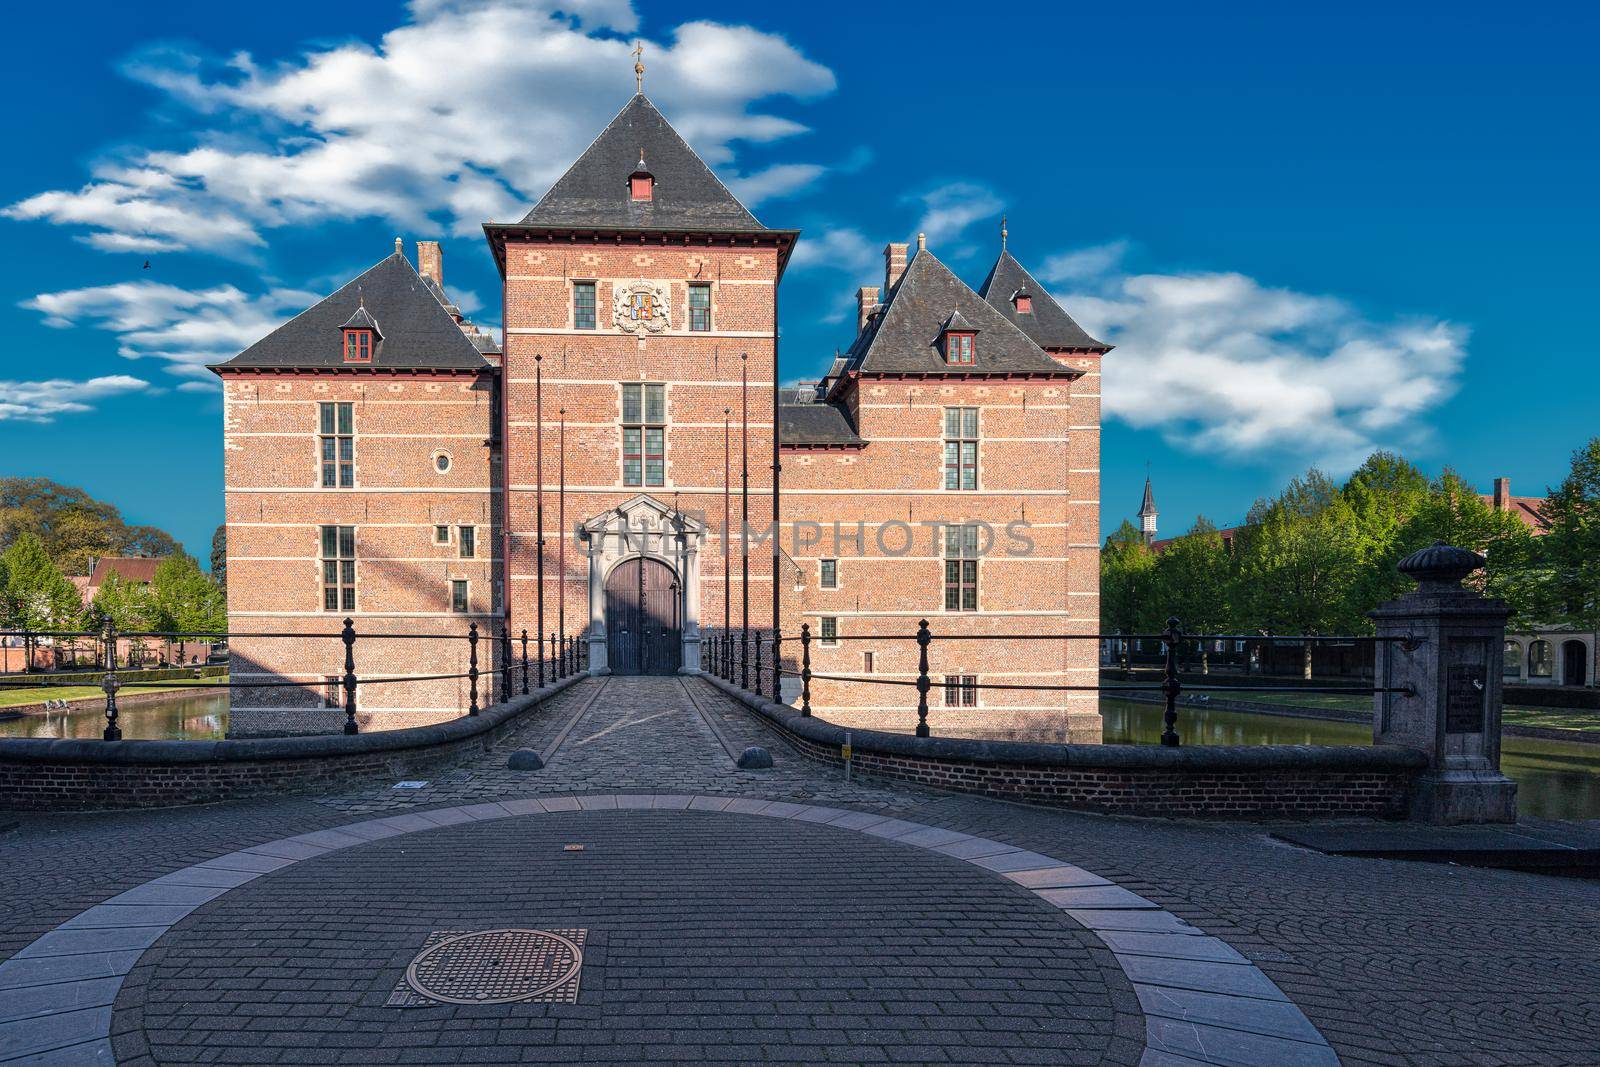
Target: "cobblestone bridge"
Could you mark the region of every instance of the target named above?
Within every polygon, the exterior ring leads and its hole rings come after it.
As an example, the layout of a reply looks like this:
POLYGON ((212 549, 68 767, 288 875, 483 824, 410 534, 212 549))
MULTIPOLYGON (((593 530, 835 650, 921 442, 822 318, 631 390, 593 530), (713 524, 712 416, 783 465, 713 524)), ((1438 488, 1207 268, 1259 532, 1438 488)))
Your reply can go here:
POLYGON ((1600 890, 1591 882, 1455 867, 1327 857, 1274 842, 1262 828, 1091 816, 854 781, 801 759, 736 703, 698 679, 585 680, 548 701, 491 755, 405 789, 388 782, 335 793, 160 811, 22 817, 0 843, 0 1063, 469 1064, 539 1062, 1282 1064, 1600 1064, 1600 890), (504 929, 559 932, 529 956, 516 940, 449 942, 456 933, 504 929), (734 756, 753 743, 773 750, 774 769, 739 771, 734 756), (519 747, 541 751, 544 770, 510 771, 505 757, 519 747))

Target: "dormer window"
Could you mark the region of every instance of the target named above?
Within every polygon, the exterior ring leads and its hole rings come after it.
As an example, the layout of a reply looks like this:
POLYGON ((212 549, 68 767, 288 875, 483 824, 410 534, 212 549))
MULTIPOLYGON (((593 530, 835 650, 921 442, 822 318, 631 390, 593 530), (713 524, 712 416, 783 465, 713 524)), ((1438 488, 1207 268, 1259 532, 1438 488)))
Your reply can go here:
POLYGON ((372 362, 376 345, 382 336, 375 319, 362 303, 341 328, 343 360, 345 364, 368 364, 372 362))
POLYGON ((344 331, 344 360, 348 363, 367 363, 371 361, 372 339, 372 331, 364 329, 350 329, 344 331))
POLYGON ((1020 314, 1031 314, 1033 310, 1032 297, 1026 289, 1019 289, 1013 294, 1012 301, 1015 311, 1020 314))
POLYGON ((653 175, 646 169, 642 149, 636 170, 629 176, 630 198, 634 201, 649 201, 653 199, 653 190, 654 180, 653 175))
POLYGON ((976 330, 958 311, 952 313, 942 326, 941 333, 941 340, 946 363, 955 366, 971 366, 975 364, 976 342, 976 330))

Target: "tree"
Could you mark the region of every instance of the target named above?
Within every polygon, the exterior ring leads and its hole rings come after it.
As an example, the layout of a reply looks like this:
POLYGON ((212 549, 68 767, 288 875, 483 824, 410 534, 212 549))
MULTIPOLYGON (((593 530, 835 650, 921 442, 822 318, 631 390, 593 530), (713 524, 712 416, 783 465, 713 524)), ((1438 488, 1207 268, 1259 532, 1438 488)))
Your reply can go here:
MULTIPOLYGON (((1101 606, 1102 626, 1105 632, 1130 634, 1161 628, 1151 624, 1157 610, 1153 603, 1155 567, 1154 556, 1135 527, 1126 520, 1108 538, 1100 557, 1101 575, 1101 606)), ((1124 668, 1128 666, 1128 643, 1124 641, 1122 652, 1124 668)))
POLYGON ((1395 453, 1381 451, 1373 453, 1348 479, 1341 492, 1349 506, 1353 525, 1352 531, 1357 570, 1353 575, 1348 596, 1363 611, 1405 593, 1412 584, 1396 570, 1396 564, 1410 551, 1406 539, 1407 526, 1429 496, 1429 482, 1420 470, 1395 453))
POLYGON ((15 542, 23 533, 32 533, 42 541, 51 559, 67 574, 88 574, 92 558, 109 555, 165 556, 180 552, 177 542, 165 532, 151 526, 128 526, 115 506, 92 498, 79 488, 63 486, 44 478, 0 478, 0 550, 15 542))
MULTIPOLYGON (((1178 616, 1186 633, 1219 633, 1231 624, 1230 598, 1231 562, 1221 536, 1213 525, 1202 515, 1187 533, 1170 541, 1155 558, 1154 577, 1155 597, 1160 611, 1178 616)), ((1203 641, 1200 648, 1203 672, 1209 672, 1208 650, 1203 641)))
POLYGON ((155 612, 148 586, 143 583, 125 581, 120 574, 113 570, 102 581, 89 610, 90 618, 97 629, 109 622, 119 631, 138 631, 152 628, 155 612))
POLYGON ((212 577, 225 594, 226 590, 227 551, 226 542, 227 528, 225 523, 219 525, 213 535, 210 559, 210 571, 212 577))
POLYGON ((156 630, 190 635, 222 633, 226 628, 226 607, 220 587, 200 569, 196 561, 186 555, 168 556, 157 568, 150 587, 148 600, 150 620, 156 630))
MULTIPOLYGON (((62 630, 75 628, 82 613, 81 599, 77 591, 50 559, 42 541, 30 532, 23 532, 4 552, 5 593, 4 602, 8 626, 25 630, 62 630)), ((25 638, 25 662, 31 663, 32 638, 25 638)))
MULTIPOLYGON (((1309 635, 1349 632, 1369 625, 1348 595, 1357 569, 1353 510, 1335 485, 1317 469, 1310 470, 1304 478, 1293 479, 1278 498, 1258 502, 1250 513, 1249 529, 1236 538, 1241 616, 1274 633, 1309 635)), ((1311 677, 1311 646, 1306 644, 1303 661, 1304 675, 1311 677)))
POLYGON ((1550 530, 1541 540, 1549 579, 1535 606, 1543 621, 1590 629, 1600 629, 1600 437, 1596 437, 1574 452, 1569 474, 1557 488, 1549 492, 1543 514, 1550 530))

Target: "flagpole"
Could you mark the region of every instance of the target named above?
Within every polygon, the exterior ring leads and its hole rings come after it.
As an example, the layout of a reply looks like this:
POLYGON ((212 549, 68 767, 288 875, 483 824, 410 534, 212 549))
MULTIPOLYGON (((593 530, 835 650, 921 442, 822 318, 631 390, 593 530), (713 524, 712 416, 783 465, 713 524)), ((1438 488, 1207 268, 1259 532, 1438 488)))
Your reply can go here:
POLYGON ((747 353, 741 353, 742 461, 741 515, 742 519, 741 545, 742 559, 742 633, 741 686, 748 689, 749 625, 749 562, 748 539, 749 528, 748 491, 748 372, 747 353))

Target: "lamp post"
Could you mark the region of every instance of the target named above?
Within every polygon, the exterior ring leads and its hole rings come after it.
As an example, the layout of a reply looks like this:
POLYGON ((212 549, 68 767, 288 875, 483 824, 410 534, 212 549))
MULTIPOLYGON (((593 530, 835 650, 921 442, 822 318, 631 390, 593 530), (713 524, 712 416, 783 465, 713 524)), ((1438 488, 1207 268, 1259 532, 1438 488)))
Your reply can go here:
POLYGON ((732 563, 730 547, 731 523, 730 493, 731 489, 731 430, 730 423, 731 407, 724 406, 724 521, 722 531, 722 549, 724 572, 724 628, 717 641, 725 642, 731 630, 731 567, 732 563))
POLYGON ((559 409, 560 421, 559 444, 558 537, 558 630, 564 641, 567 634, 564 621, 565 592, 567 577, 565 565, 565 411, 564 406, 559 409))
POLYGON ((748 689, 749 623, 748 478, 748 353, 741 353, 742 460, 741 465, 741 532, 742 584, 741 680, 741 687, 748 689))
MULTIPOLYGON (((536 581, 536 632, 543 636, 544 632, 544 545, 542 484, 542 441, 543 433, 542 410, 542 353, 535 355, 536 369, 536 553, 537 560, 536 581)), ((542 688, 545 683, 544 659, 541 652, 538 675, 538 685, 542 688)))

